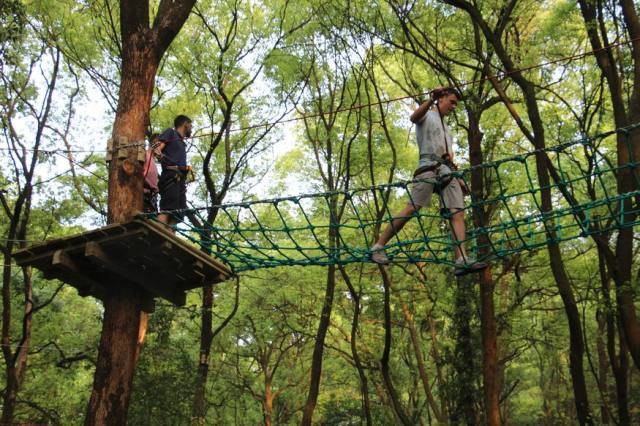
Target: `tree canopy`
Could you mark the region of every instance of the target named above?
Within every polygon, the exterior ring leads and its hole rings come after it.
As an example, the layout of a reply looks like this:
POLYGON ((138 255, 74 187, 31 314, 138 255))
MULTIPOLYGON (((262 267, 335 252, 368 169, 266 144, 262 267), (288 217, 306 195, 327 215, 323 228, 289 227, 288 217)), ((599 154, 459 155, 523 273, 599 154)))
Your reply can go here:
MULTIPOLYGON (((474 196, 466 217, 470 229, 505 226, 500 253, 486 272, 456 280, 449 261, 393 263, 387 268, 368 262, 327 262, 327 266, 285 266, 255 270, 243 267, 237 278, 189 292, 186 305, 179 308, 159 299, 149 319, 144 344, 133 362, 133 385, 121 407, 130 424, 531 424, 632 424, 640 422, 640 262, 637 223, 640 213, 640 101, 640 25, 637 2, 626 0, 488 0, 362 1, 270 0, 132 1, 8 0, 0 3, 0 105, 3 117, 0 144, 0 247, 3 257, 2 317, 3 385, 2 422, 79 424, 95 402, 94 374, 103 364, 100 328, 108 306, 30 268, 16 266, 11 253, 30 245, 122 220, 142 203, 140 164, 136 164, 135 181, 122 180, 115 161, 107 162, 107 141, 125 136, 131 143, 172 126, 176 114, 193 117, 195 133, 187 142, 188 159, 197 177, 187 190, 192 210, 178 234, 214 257, 223 246, 264 247, 276 244, 334 250, 368 249, 390 216, 408 203, 407 193, 394 185, 411 179, 419 161, 410 114, 436 87, 453 86, 463 92, 460 104, 447 120, 455 141, 455 158, 474 196), (287 200, 279 210, 273 203, 257 204, 248 212, 246 203, 277 198, 287 200), (527 216, 538 219, 508 229, 505 224, 527 216), (531 246, 519 245, 516 235, 528 232, 531 246), (578 203, 591 203, 593 210, 569 210, 578 203), (114 194, 126 195, 114 211, 114 194), (588 222, 592 233, 577 226, 588 222)), ((420 222, 414 221, 399 234, 396 244, 450 233, 434 202, 420 222)), ((480 232, 471 236, 480 256, 496 249, 480 232)))

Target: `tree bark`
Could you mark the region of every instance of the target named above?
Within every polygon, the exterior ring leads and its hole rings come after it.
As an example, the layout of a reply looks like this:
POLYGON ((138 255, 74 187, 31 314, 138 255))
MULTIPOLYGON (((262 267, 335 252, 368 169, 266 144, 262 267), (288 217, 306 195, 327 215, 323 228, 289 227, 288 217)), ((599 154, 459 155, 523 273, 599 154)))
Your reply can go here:
POLYGON ((314 346, 312 358, 311 374, 308 397, 303 412, 302 425, 311 425, 312 421, 313 413, 315 409, 319 392, 322 369, 322 362, 324 350, 324 342, 328 328, 329 328, 335 290, 335 265, 328 265, 325 294, 322 311, 314 346))
MULTIPOLYGON (((131 219, 137 211, 142 211, 143 174, 141 165, 136 152, 144 147, 128 147, 123 150, 121 145, 143 144, 146 124, 148 120, 156 73, 160 60, 188 17, 195 0, 160 1, 153 25, 149 25, 149 0, 124 1, 120 0, 120 26, 122 42, 122 68, 118 102, 112 136, 114 150, 109 166, 108 223, 126 222, 131 219)), ((92 393, 87 409, 85 425, 126 424, 127 414, 132 388, 140 330, 141 310, 144 295, 142 290, 126 283, 115 283, 105 289, 103 325, 92 393)))
POLYGON ((349 276, 341 265, 339 265, 340 272, 349 290, 353 302, 354 310, 351 327, 350 348, 359 377, 362 399, 363 410, 365 419, 367 426, 371 426, 372 424, 368 383, 367 377, 357 349, 357 342, 359 322, 359 317, 361 308, 360 301, 360 295, 354 288, 349 276))
POLYGON ((135 366, 135 357, 140 319, 140 310, 142 299, 140 292, 123 286, 118 286, 106 293, 104 302, 105 308, 102 331, 92 393, 89 403, 84 425, 126 424, 127 413, 131 395, 133 377, 135 366))
POLYGON ((477 390, 475 376, 476 366, 474 362, 474 347, 471 324, 474 313, 474 296, 473 292, 474 282, 474 276, 467 275, 456 278, 455 307, 453 322, 455 337, 455 343, 453 365, 453 391, 454 405, 450 419, 453 424, 460 424, 473 425, 477 424, 476 403, 477 390))
POLYGON ((28 354, 31 341, 31 335, 33 307, 31 268, 26 266, 23 270, 24 295, 25 299, 21 338, 10 362, 6 362, 6 385, 3 398, 2 424, 8 424, 12 423, 17 401, 17 396, 23 382, 27 367, 28 354))
MULTIPOLYGON (((486 40, 493 48, 511 78, 519 87, 523 94, 529 120, 531 124, 531 131, 525 133, 537 151, 535 156, 538 181, 540 188, 540 209, 543 214, 548 215, 554 210, 551 199, 548 157, 541 150, 545 148, 545 139, 544 128, 538 105, 534 86, 515 66, 500 38, 501 33, 496 33, 491 29, 478 8, 466 0, 445 0, 445 2, 467 12, 471 18, 480 28, 486 40)), ((572 288, 567 274, 565 270, 561 252, 551 218, 544 221, 548 241, 547 245, 552 273, 556 282, 565 310, 568 322, 570 337, 570 370, 571 374, 578 420, 582 424, 592 424, 593 420, 590 413, 583 366, 584 344, 580 318, 572 288)))
MULTIPOLYGON (((615 383, 616 399, 618 410, 618 423, 622 425, 626 425, 630 424, 630 416, 628 404, 628 361, 626 344, 622 329, 622 324, 616 319, 615 310, 610 295, 610 278, 606 268, 606 263, 602 249, 598 246, 599 271, 604 307, 604 312, 598 322, 602 321, 606 331, 605 335, 606 339, 606 352, 613 375, 615 383), (616 353, 616 337, 619 337, 619 354, 616 353)), ((605 378, 601 379, 603 390, 607 389, 605 378)), ((602 363, 607 371, 608 370, 606 360, 602 363)), ((606 370, 604 376, 606 379, 606 370)), ((603 415, 603 424, 605 419, 603 415)))
POLYGON ((274 395, 272 390, 271 379, 269 378, 265 378, 265 391, 263 404, 264 418, 264 426, 271 426, 272 422, 273 408, 274 395))
MULTIPOLYGON (((500 381, 498 377, 498 359, 497 336, 494 302, 495 283, 493 282, 491 265, 480 274, 480 303, 481 313, 480 317, 483 354, 483 386, 485 417, 486 425, 496 426, 501 424, 500 413, 500 381)), ((471 178, 471 189, 474 199, 482 199, 486 192, 484 182, 484 169, 476 166, 484 163, 484 158, 481 144, 483 137, 479 124, 479 116, 472 111, 468 110, 469 126, 468 135, 470 158, 470 163, 472 167, 471 178)), ((488 211, 482 206, 473 206, 473 217, 476 228, 481 229, 488 225, 488 211)), ((487 255, 489 250, 488 238, 481 234, 478 238, 478 244, 480 248, 479 254, 481 258, 487 255)))
MULTIPOLYGON (((24 243, 16 244, 16 240, 25 240, 27 235, 27 228, 30 218, 33 189, 33 181, 41 144, 45 128, 48 124, 58 77, 61 53, 56 49, 52 54, 53 63, 50 76, 46 77, 47 87, 42 111, 33 115, 37 122, 31 160, 28 160, 24 152, 15 154, 19 159, 13 164, 20 164, 24 182, 22 188, 18 187, 17 196, 11 214, 4 198, 2 198, 9 220, 6 244, 3 248, 2 285, 2 328, 1 332, 2 346, 2 353, 5 361, 6 377, 6 388, 4 393, 1 423, 6 424, 12 423, 19 390, 22 384, 26 369, 30 343, 33 308, 31 268, 23 268, 23 278, 25 302, 21 336, 15 354, 11 347, 11 336, 12 304, 11 298, 12 270, 12 251, 17 244, 25 247, 24 243)), ((5 114, 2 119, 10 124, 13 117, 9 114, 5 114)), ((18 135, 12 134, 12 137, 17 139, 18 135)), ((22 97, 22 93, 15 96, 22 97)))
POLYGON ((391 401, 394 410, 398 418, 403 425, 412 425, 411 421, 405 412, 399 397, 395 389, 390 372, 389 364, 392 339, 391 309, 390 306, 390 295, 391 281, 384 266, 380 265, 377 267, 380 271, 383 279, 384 293, 384 318, 385 340, 383 352, 380 362, 381 371, 383 378, 383 382, 391 401))
MULTIPOLYGON (((602 2, 579 0, 580 9, 591 46, 596 51, 595 55, 597 63, 607 82, 616 127, 620 128, 640 122, 640 39, 640 25, 633 1, 621 0, 620 4, 629 38, 632 39, 633 83, 628 104, 625 100, 622 77, 617 70, 616 60, 611 49, 603 49, 609 43, 606 30, 606 24, 602 18, 602 2)), ((618 311, 629 351, 637 368, 640 369, 640 323, 637 316, 631 279, 633 259, 633 228, 627 227, 619 231, 615 246, 615 256, 607 256, 607 262, 616 286, 616 298, 618 311)), ((640 130, 636 129, 627 133, 617 133, 617 164, 621 166, 640 160, 640 130)), ((640 180, 640 169, 633 170, 623 166, 617 173, 618 194, 626 193, 638 188, 640 180)), ((631 199, 624 202, 625 216, 625 222, 633 221, 636 214, 628 212, 633 210, 631 199)))
POLYGON ((212 285, 208 285, 203 288, 203 301, 199 359, 195 389, 193 413, 193 422, 198 425, 204 425, 206 413, 206 386, 209 368, 209 360, 211 345, 213 338, 213 301, 214 301, 212 285))

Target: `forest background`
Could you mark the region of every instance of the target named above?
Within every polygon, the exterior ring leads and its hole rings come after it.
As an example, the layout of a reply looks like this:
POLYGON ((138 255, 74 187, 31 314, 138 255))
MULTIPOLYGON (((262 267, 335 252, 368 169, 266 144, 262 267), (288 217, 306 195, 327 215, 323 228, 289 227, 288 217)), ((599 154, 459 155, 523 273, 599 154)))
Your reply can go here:
MULTIPOLYGON (((121 99, 122 61, 126 58, 124 4, 148 4, 147 18, 161 17, 168 2, 189 15, 158 64, 148 124, 154 132, 170 127, 177 113, 193 117, 197 136, 189 140, 189 158, 198 178, 189 188, 189 200, 197 207, 315 192, 344 191, 409 179, 418 161, 409 115, 434 87, 454 85, 463 91, 463 100, 449 122, 456 140, 456 158, 462 169, 640 123, 640 24, 636 0, 340 1, 135 1, 5 0, 0 3, 0 45, 2 132, 0 151, 0 248, 3 254, 2 313, 3 391, 2 422, 81 424, 90 397, 99 344, 103 305, 60 282, 45 280, 38 271, 14 265, 10 254, 20 247, 106 225, 108 171, 104 155, 121 99)), ((191 291, 183 308, 158 300, 138 362, 128 416, 130 424, 287 424, 313 421, 325 425, 478 423, 501 424, 640 423, 640 353, 638 233, 632 228, 579 239, 506 255, 470 285, 455 280, 448 265, 395 264, 386 271, 368 263, 325 267, 283 267, 244 272, 237 279, 191 291)), ((640 159, 640 138, 635 131, 596 140, 604 162, 618 164, 640 159)), ((621 194, 639 190, 638 171, 622 169, 603 183, 591 178, 572 190, 584 197, 602 198, 602 187, 621 194)), ((479 169, 469 179, 476 198, 483 199, 502 190, 492 172, 479 169)), ((400 190, 370 202, 366 215, 378 219, 407 202, 400 190)), ((539 194, 541 203, 515 199, 510 207, 520 215, 561 205, 564 201, 539 194)), ((340 221, 342 209, 331 204, 308 204, 308 214, 318 221, 340 221)), ((502 220, 500 212, 488 205, 468 216, 469 227, 502 220)), ((565 170, 589 174, 596 160, 587 155, 563 159, 565 170)), ((543 186, 556 169, 538 161, 534 180, 543 186)), ((526 188, 530 183, 524 174, 500 176, 510 188, 526 188)), ((433 232, 446 232, 446 222, 433 217, 428 223, 433 232)), ((199 220, 220 224, 214 208, 199 220)), ((629 213, 640 203, 637 197, 624 205, 629 213)))

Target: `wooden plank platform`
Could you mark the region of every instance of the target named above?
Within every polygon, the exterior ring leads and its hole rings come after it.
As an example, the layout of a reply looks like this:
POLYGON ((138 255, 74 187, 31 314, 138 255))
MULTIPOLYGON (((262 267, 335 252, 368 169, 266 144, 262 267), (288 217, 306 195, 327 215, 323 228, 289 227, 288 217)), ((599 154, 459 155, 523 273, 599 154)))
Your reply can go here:
POLYGON ((102 299, 106 288, 115 285, 132 285, 141 287, 146 293, 145 311, 153 311, 153 297, 160 297, 180 306, 185 304, 187 290, 223 281, 233 274, 227 266, 177 237, 160 224, 149 220, 136 219, 127 223, 110 225, 80 234, 50 241, 13 252, 13 257, 19 266, 32 266, 42 271, 46 279, 58 279, 76 288, 81 296, 92 296, 102 299))

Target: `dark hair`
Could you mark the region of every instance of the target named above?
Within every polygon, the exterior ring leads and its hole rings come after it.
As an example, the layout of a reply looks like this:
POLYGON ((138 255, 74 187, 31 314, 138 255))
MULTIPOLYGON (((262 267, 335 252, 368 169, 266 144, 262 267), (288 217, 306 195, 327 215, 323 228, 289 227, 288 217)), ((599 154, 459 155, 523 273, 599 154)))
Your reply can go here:
POLYGON ((174 128, 177 128, 181 126, 186 123, 191 123, 192 121, 190 118, 184 115, 178 115, 174 120, 174 128))
POLYGON ((456 88, 452 87, 442 87, 444 88, 440 88, 434 89, 431 93, 431 97, 432 101, 436 101, 445 96, 451 95, 451 94, 455 95, 459 100, 463 99, 460 93, 456 88))
POLYGON ((440 87, 442 88, 437 88, 433 90, 429 93, 430 97, 428 102, 427 111, 441 98, 452 94, 456 96, 460 101, 462 98, 460 92, 456 88, 452 87, 440 87))

